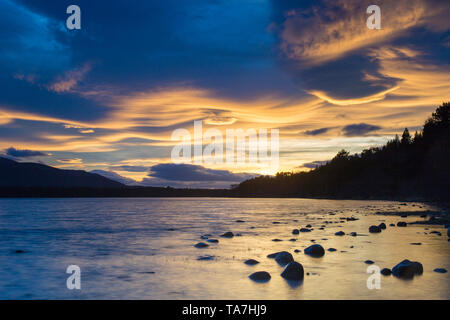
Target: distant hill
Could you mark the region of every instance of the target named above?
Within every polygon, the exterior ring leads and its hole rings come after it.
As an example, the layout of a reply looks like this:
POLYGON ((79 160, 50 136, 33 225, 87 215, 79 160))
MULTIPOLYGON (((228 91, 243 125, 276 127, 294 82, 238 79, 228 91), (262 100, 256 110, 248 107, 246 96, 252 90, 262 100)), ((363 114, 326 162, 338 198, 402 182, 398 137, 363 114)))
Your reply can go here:
POLYGON ((79 170, 62 170, 45 165, 36 163, 21 163, 6 158, 0 157, 0 188, 34 188, 32 187, 44 188, 120 188, 125 186, 123 184, 106 178, 100 175, 79 170))
POLYGON ((308 172, 281 172, 275 176, 262 176, 242 182, 233 190, 237 196, 246 197, 311 197, 349 199, 411 199, 450 200, 450 103, 446 102, 439 107, 425 123, 422 132, 417 132, 412 137, 406 128, 401 137, 397 137, 381 147, 367 149, 359 154, 350 155, 346 150, 340 151, 331 161, 308 172))

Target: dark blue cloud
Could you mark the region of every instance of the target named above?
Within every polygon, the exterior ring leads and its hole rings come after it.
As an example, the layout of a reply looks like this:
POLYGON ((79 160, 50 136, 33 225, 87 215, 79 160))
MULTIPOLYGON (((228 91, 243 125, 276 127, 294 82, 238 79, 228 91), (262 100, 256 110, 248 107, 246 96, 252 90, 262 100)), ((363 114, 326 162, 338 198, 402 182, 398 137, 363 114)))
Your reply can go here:
POLYGON ((48 154, 39 151, 27 150, 22 150, 16 149, 13 147, 11 147, 5 150, 6 154, 6 155, 11 156, 17 158, 33 157, 40 156, 48 156, 48 154))
POLYGON ((189 181, 193 182, 198 181, 216 181, 239 182, 248 179, 255 175, 243 173, 233 173, 227 170, 219 170, 209 169, 199 165, 183 164, 157 164, 159 165, 152 166, 149 175, 151 177, 173 181, 189 181))
POLYGON ((382 128, 381 127, 364 123, 359 123, 361 124, 354 124, 348 125, 344 127, 342 129, 345 136, 363 136, 374 131, 380 130, 382 128))
POLYGON ((315 136, 324 134, 328 132, 331 128, 320 128, 318 129, 312 130, 308 130, 304 132, 307 135, 315 136))

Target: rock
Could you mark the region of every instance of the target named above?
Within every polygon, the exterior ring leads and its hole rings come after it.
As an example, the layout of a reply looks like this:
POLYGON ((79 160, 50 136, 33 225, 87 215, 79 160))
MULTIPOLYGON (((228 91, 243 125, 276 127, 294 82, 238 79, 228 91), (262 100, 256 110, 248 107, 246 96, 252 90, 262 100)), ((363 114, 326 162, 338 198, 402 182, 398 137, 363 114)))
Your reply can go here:
POLYGON ((225 233, 221 235, 222 236, 220 237, 231 238, 235 235, 231 232, 225 232, 225 233))
POLYGON ((433 272, 441 273, 445 273, 448 271, 444 268, 437 268, 433 270, 435 271, 433 272))
POLYGON ((334 252, 338 250, 334 248, 333 248, 329 248, 328 251, 330 252, 334 252))
POLYGON ((204 255, 206 256, 201 256, 196 259, 202 261, 207 261, 215 259, 214 258, 214 256, 208 255, 204 255))
POLYGON ((365 263, 371 265, 369 264, 374 264, 374 261, 370 260, 366 260, 365 263))
POLYGON ((214 243, 219 243, 219 240, 215 239, 208 239, 207 242, 214 243))
POLYGON ((381 232, 381 228, 378 226, 373 225, 369 227, 369 232, 372 233, 379 233, 381 232))
POLYGON ((208 236, 204 235, 203 234, 200 238, 204 240, 208 239, 208 236))
POLYGON ((298 240, 294 238, 290 238, 292 239, 289 239, 289 241, 294 242, 298 240))
POLYGON ((414 277, 414 275, 421 275, 423 272, 423 267, 421 263, 417 262, 412 262, 408 260, 403 260, 403 261, 396 265, 392 270, 393 275, 400 278, 406 279, 410 279, 414 277))
POLYGON ((237 220, 234 222, 241 223, 245 223, 245 221, 243 220, 237 220))
POLYGON ((402 221, 401 221, 397 223, 397 227, 406 227, 407 225, 407 223, 402 221))
POLYGON ((259 261, 253 259, 249 259, 244 262, 246 265, 254 265, 259 264, 259 261))
POLYGON ((270 280, 271 278, 270 274, 268 272, 264 271, 258 271, 260 272, 256 272, 250 275, 249 278, 254 281, 261 282, 265 282, 270 280))
POLYGON ((313 257, 322 257, 325 253, 325 251, 323 247, 319 244, 314 244, 305 249, 304 252, 306 254, 313 257))
POLYGON ((391 227, 395 227, 395 224, 391 223, 390 225, 391 227))
POLYGON ((417 243, 411 243, 411 245, 419 245, 423 244, 419 242, 417 243))
POLYGON ((429 233, 432 234, 437 234, 435 235, 441 236, 441 233, 437 231, 433 231, 429 233))
POLYGON ((304 227, 309 228, 313 227, 309 224, 304 227))
POLYGON ((378 227, 381 229, 386 229, 386 224, 385 223, 381 223, 378 227))
POLYGON ((299 234, 300 231, 298 229, 294 229, 292 232, 292 234, 296 235, 299 234))
POLYGON ((277 254, 281 252, 277 252, 275 253, 274 253, 267 255, 267 258, 271 258, 271 259, 276 257, 277 254))
POLYGON ((339 231, 334 234, 337 236, 344 236, 345 234, 345 232, 341 231, 339 231))
POLYGON ((201 242, 197 243, 194 247, 199 248, 204 248, 209 247, 209 245, 205 243, 201 242))
POLYGON ((295 249, 294 252, 297 253, 301 252, 301 250, 297 249, 295 249))
POLYGON ((301 232, 311 232, 311 230, 306 228, 302 228, 298 231, 301 232))
POLYGON ((278 263, 283 266, 286 265, 294 260, 292 255, 289 252, 283 251, 276 254, 275 259, 277 262, 278 263))
POLYGON ((278 239, 272 239, 272 241, 276 242, 280 242, 284 240, 278 239))
POLYGON ((299 281, 303 280, 304 276, 304 271, 303 267, 300 263, 293 261, 292 260, 285 268, 281 275, 284 279, 294 281, 299 281))
POLYGON ((357 235, 357 233, 356 232, 352 232, 351 231, 350 236, 356 237, 357 235))
POLYGON ((380 272, 382 275, 387 276, 392 274, 392 271, 388 268, 383 268, 380 272))
POLYGON ((25 251, 21 249, 16 249, 18 250, 14 250, 14 253, 18 254, 22 254, 26 252, 25 251))

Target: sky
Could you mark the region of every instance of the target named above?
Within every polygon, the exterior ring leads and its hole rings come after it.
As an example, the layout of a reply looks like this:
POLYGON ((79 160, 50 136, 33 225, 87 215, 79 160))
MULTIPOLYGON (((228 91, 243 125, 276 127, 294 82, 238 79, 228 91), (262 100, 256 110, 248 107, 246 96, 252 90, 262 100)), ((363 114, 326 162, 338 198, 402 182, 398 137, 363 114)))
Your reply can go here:
POLYGON ((356 0, 206 0, 91 1, 0 0, 0 154, 18 161, 42 163, 64 169, 79 169, 96 172, 128 184, 183 187, 227 187, 253 176, 284 171, 308 170, 331 159, 341 148, 355 153, 367 148, 381 145, 407 127, 413 132, 420 129, 427 117, 444 101, 450 101, 450 2, 445 0, 419 0, 375 1, 381 10, 381 30, 366 28, 367 8, 374 1, 356 0), (171 136, 178 128, 192 133, 190 145, 201 143, 194 136, 194 121, 202 121, 204 132, 211 129, 224 135, 227 129, 279 131, 278 161, 269 163, 237 162, 186 161, 176 164, 171 156, 174 146, 181 144, 171 136), (81 10, 81 30, 66 29, 67 6, 77 4, 81 10))

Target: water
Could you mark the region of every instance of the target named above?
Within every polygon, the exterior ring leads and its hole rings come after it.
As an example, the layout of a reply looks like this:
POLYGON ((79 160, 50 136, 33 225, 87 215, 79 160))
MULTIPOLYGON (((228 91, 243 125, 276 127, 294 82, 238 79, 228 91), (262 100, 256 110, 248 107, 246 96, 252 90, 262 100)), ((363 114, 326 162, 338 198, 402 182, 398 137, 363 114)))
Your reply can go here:
POLYGON ((416 221, 424 218, 376 215, 376 211, 419 211, 436 209, 424 204, 410 203, 405 206, 397 202, 288 199, 151 198, 147 199, 0 199, 0 298, 5 299, 450 299, 450 273, 440 274, 432 271, 440 266, 450 271, 449 252, 450 245, 443 226, 409 225, 405 228, 389 227, 390 223, 401 221, 416 221), (405 258, 422 262, 425 274, 408 281, 391 277, 381 277, 381 289, 368 290, 366 283, 368 277, 366 259, 374 260, 376 266, 391 268, 405 258), (281 250, 290 251, 309 274, 299 286, 292 285, 279 276, 284 269, 266 255, 281 250), (293 251, 312 245, 311 238, 326 248, 335 247, 338 252, 327 252, 323 258, 314 258, 293 251), (66 286, 66 267, 77 264, 81 269, 81 290, 68 290, 66 286), (193 248, 203 234, 211 234, 221 242, 204 249, 193 248), (247 278, 251 273, 262 270, 269 271, 273 278, 268 283, 256 283, 247 278), (389 226, 380 234, 368 234, 368 227, 383 221, 389 226), (310 223, 315 230, 296 236, 291 234, 292 229, 302 227, 310 223), (352 216, 361 220, 327 224, 325 230, 318 229, 326 220, 335 221, 352 216), (365 235, 356 237, 334 235, 339 229, 347 233, 354 231, 365 235), (226 231, 243 234, 232 239, 219 238, 226 231), (261 261, 257 266, 247 266, 242 262, 250 258, 261 261), (215 258, 209 261, 198 261, 198 256, 211 255, 215 258), (430 234, 432 230, 442 231, 442 236, 430 234), (274 238, 282 239, 282 242, 272 242, 274 238), (410 245, 419 241, 423 245, 410 245), (296 237, 296 242, 287 241, 296 237))

